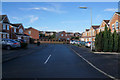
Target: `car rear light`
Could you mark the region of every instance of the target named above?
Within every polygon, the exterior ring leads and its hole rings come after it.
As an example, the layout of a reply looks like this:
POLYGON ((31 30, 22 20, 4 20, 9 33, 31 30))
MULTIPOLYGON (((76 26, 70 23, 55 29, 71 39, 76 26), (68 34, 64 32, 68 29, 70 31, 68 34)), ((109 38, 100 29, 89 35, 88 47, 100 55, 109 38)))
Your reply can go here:
POLYGON ((88 43, 91 44, 91 42, 88 43))
POLYGON ((17 44, 19 43, 15 43, 13 44, 17 44))

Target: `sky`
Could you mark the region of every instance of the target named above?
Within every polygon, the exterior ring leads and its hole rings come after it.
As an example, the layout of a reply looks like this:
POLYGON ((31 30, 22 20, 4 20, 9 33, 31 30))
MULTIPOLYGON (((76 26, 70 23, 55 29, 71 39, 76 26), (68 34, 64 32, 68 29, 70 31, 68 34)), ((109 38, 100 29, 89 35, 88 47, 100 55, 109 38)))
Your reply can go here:
POLYGON ((100 25, 103 19, 104 20, 110 20, 115 12, 118 11, 118 3, 116 2, 3 2, 2 5, 2 12, 3 16, 5 13, 8 17, 11 23, 22 23, 25 28, 32 27, 41 31, 64 31, 62 30, 69 32, 82 32, 86 30, 84 29, 89 29, 91 26, 91 16, 90 12, 92 9, 92 25, 100 25), (81 5, 83 8, 84 6, 89 7, 86 9, 80 9, 81 5))

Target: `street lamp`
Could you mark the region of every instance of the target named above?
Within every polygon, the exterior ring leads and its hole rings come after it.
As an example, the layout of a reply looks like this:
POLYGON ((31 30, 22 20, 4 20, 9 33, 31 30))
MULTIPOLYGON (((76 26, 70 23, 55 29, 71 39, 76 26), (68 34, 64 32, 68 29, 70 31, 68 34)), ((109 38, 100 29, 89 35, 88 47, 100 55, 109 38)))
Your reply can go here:
MULTIPOLYGON (((91 28, 92 26, 92 8, 90 8, 91 20, 91 28)), ((91 40, 92 38, 91 43, 91 51, 92 49, 92 45, 93 47, 92 42, 93 44, 92 39, 93 41, 92 34, 92 29, 91 31, 91 40)), ((88 9, 88 7, 78 7, 81 9, 88 9)))

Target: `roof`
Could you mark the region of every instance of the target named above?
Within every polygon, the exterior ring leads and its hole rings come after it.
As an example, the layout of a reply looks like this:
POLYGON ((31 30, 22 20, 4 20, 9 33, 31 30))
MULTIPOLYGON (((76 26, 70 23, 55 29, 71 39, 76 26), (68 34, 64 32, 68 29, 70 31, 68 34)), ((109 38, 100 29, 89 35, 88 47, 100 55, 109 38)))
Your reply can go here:
POLYGON ((23 24, 21 23, 17 23, 19 24, 10 24, 13 26, 18 27, 23 24))
POLYGON ((94 30, 95 29, 96 29, 100 27, 100 25, 94 25, 92 26, 94 30))
POLYGON ((7 15, 0 15, 0 21, 3 21, 3 23, 10 23, 8 18, 7 15), (6 19, 5 17, 7 17, 6 19))
POLYGON ((1 22, 4 18, 5 17, 8 15, 0 15, 0 20, 1 22))
POLYGON ((110 20, 104 20, 103 21, 107 23, 105 24, 108 24, 110 20))
POLYGON ((91 29, 86 29, 86 31, 89 31, 91 29))
POLYGON ((37 31, 40 31, 32 27, 28 27, 30 28, 26 28, 25 30, 33 29, 37 31))
POLYGON ((114 13, 120 14, 120 12, 116 12, 114 13))

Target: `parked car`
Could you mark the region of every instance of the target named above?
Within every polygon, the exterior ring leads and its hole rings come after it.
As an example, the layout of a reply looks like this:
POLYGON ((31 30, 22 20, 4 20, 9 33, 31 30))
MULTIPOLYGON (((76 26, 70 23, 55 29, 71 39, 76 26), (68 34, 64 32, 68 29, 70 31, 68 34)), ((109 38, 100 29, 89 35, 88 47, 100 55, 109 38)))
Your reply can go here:
POLYGON ((8 50, 13 49, 11 48, 16 48, 20 47, 20 43, 14 40, 10 39, 2 39, 2 48, 4 48, 8 50))
POLYGON ((26 43, 26 41, 22 39, 16 39, 15 41, 22 43, 26 43))
POLYGON ((75 44, 75 41, 74 40, 70 40, 70 44, 75 44))
MULTIPOLYGON (((89 41, 85 43, 86 48, 87 47, 91 47, 91 41, 89 41)), ((95 44, 96 43, 92 42, 92 47, 95 48, 95 44)))
POLYGON ((24 48, 28 46, 27 42, 25 41, 27 40, 20 39, 16 39, 16 41, 20 43, 21 48, 24 48))
POLYGON ((83 46, 85 46, 85 43, 87 42, 82 41, 79 43, 83 46))

